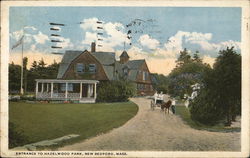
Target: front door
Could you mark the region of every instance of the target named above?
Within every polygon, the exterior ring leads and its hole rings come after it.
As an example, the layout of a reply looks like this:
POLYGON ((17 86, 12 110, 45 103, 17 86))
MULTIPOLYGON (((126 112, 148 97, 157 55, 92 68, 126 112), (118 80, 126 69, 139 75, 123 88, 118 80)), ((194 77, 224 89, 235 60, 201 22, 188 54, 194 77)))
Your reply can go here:
POLYGON ((88 84, 82 84, 82 97, 87 97, 88 89, 88 84))

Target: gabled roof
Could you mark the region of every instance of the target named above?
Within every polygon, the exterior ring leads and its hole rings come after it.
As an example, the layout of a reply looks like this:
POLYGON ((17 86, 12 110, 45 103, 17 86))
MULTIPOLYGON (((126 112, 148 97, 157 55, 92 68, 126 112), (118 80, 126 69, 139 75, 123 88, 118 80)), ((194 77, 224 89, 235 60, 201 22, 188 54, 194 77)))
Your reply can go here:
MULTIPOLYGON (((103 66, 104 70, 106 74, 109 79, 109 80, 113 80, 114 65, 115 59, 115 53, 109 52, 93 52, 89 54, 93 55, 103 66)), ((86 51, 73 51, 69 50, 71 51, 66 51, 63 57, 61 64, 60 64, 58 73, 57 78, 62 78, 65 73, 67 70, 72 61, 78 57, 78 56, 86 51)))
POLYGON ((123 73, 124 68, 128 68, 129 70, 129 76, 128 74, 127 79, 132 81, 136 81, 136 77, 139 71, 141 66, 145 61, 146 60, 131 60, 124 64, 119 63, 121 62, 116 61, 115 64, 115 71, 119 74, 117 75, 121 76, 125 75, 123 73))
MULTIPOLYGON (((106 74, 109 80, 113 80, 116 79, 116 75, 123 76, 123 70, 127 68, 129 69, 129 74, 127 77, 127 79, 132 81, 136 81, 136 78, 142 64, 145 63, 145 60, 131 60, 126 63, 123 64, 118 61, 115 60, 115 53, 111 52, 91 52, 93 53, 89 53, 94 57, 101 63, 106 74)), ((87 52, 85 51, 76 51, 68 50, 70 51, 66 51, 60 64, 58 73, 57 78, 62 78, 69 66, 72 62, 76 58, 83 53, 87 52)), ((125 56, 129 57, 126 51, 124 51, 121 56, 125 56)))
POLYGON ((120 57, 124 57, 129 58, 128 53, 124 50, 120 56, 120 57))
POLYGON ((57 78, 62 78, 64 74, 67 70, 72 61, 81 54, 84 52, 82 51, 77 51, 69 50, 67 51, 66 51, 60 64, 57 76, 57 78))

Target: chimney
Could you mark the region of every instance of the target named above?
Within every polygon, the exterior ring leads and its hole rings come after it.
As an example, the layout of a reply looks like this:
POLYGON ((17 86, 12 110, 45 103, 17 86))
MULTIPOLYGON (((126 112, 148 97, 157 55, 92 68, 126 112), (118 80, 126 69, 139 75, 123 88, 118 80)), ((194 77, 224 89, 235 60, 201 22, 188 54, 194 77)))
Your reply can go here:
POLYGON ((97 43, 93 42, 91 44, 91 52, 96 52, 96 44, 97 43))

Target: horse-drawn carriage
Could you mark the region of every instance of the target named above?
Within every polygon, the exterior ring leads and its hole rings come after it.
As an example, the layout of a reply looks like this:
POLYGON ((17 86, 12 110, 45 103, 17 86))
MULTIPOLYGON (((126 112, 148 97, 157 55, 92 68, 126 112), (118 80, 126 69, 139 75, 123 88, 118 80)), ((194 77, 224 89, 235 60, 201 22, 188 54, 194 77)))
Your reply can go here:
POLYGON ((151 101, 150 106, 151 109, 153 110, 158 107, 162 110, 169 113, 170 106, 173 114, 175 113, 175 100, 173 100, 173 103, 171 99, 166 102, 164 102, 164 98, 162 97, 165 96, 161 93, 162 94, 158 94, 156 93, 151 101))
POLYGON ((164 100, 163 97, 164 95, 162 93, 160 94, 155 93, 153 99, 152 98, 150 106, 153 111, 156 107, 161 107, 161 105, 162 105, 164 100))

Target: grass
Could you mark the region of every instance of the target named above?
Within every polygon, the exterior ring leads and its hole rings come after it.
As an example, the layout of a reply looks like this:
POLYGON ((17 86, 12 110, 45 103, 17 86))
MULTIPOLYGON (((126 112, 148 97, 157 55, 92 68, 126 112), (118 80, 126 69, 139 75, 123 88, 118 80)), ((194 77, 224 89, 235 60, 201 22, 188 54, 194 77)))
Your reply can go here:
POLYGON ((17 130, 23 131, 24 136, 28 139, 28 143, 32 143, 40 141, 49 139, 53 139, 67 135, 72 134, 79 134, 80 136, 65 143, 69 144, 85 139, 95 136, 99 134, 104 133, 112 129, 120 126, 127 122, 130 119, 137 113, 138 109, 137 105, 131 102, 111 103, 82 104, 68 104, 36 103, 14 102, 9 102, 9 119, 17 128, 17 130))
POLYGON ((240 131, 240 128, 230 128, 226 127, 222 124, 217 124, 213 126, 210 126, 202 124, 198 122, 192 120, 191 117, 189 110, 184 106, 176 106, 176 114, 180 116, 184 122, 190 126, 190 127, 200 130, 216 131, 219 132, 225 132, 240 131))

